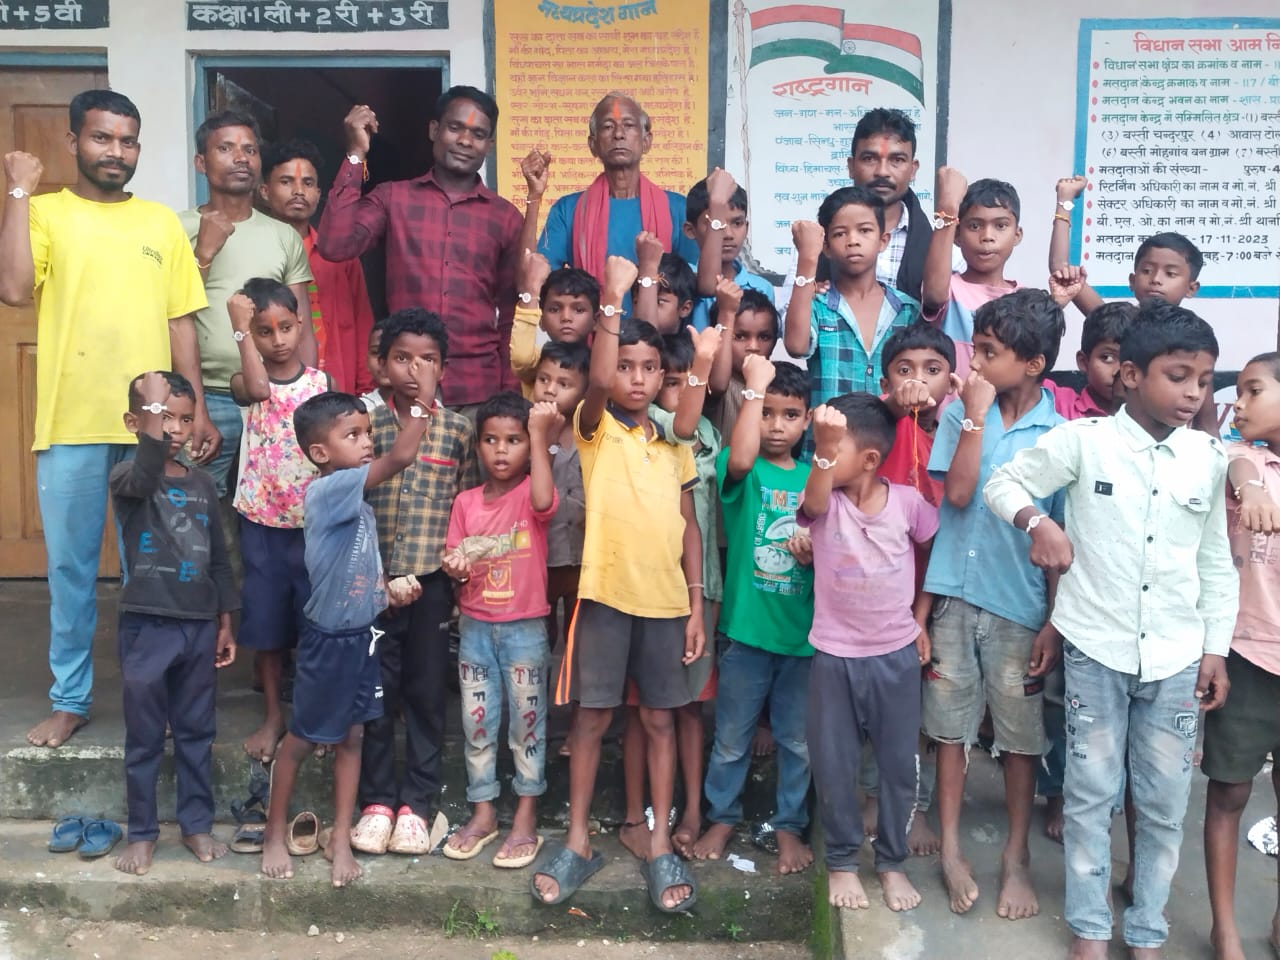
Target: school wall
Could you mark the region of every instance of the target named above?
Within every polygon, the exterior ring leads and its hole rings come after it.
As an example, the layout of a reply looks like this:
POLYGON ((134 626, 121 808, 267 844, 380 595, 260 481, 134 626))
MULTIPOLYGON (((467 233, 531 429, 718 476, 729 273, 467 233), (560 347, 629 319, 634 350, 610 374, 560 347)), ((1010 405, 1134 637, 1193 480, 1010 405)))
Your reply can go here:
MULTIPOLYGON (((1027 285, 1046 284, 1048 239, 1055 206, 1054 184, 1057 178, 1085 172, 1072 170, 1076 116, 1077 44, 1080 19, 1251 17, 1276 17, 1280 10, 1275 0, 1168 0, 1154 5, 1148 0, 1077 0, 1069 5, 1019 0, 953 0, 948 161, 972 179, 987 176, 1007 180, 1019 190, 1025 238, 1010 261, 1007 275, 1027 285)), ((1218 369, 1238 370, 1255 353, 1277 349, 1278 300, 1238 299, 1234 300, 1198 300, 1188 303, 1215 327, 1222 351, 1218 369)), ((1082 318, 1077 310, 1068 309, 1068 331, 1058 366, 1073 368, 1082 318)), ((1201 278, 1211 283, 1209 264, 1201 278)))

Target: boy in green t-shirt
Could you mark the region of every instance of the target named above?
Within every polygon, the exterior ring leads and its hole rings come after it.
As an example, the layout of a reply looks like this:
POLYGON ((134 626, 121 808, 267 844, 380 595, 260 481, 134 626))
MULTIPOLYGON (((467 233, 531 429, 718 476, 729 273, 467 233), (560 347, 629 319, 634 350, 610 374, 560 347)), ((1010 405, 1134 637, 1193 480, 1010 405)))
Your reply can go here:
POLYGON ((692 848, 696 859, 720 859, 742 815, 741 797, 751 758, 751 744, 759 714, 767 701, 778 748, 777 812, 772 819, 778 842, 780 874, 797 873, 812 864, 813 854, 801 837, 808 823, 806 796, 811 778, 804 732, 809 670, 813 650, 807 642, 813 615, 813 577, 808 536, 798 531, 794 517, 810 470, 790 454, 810 423, 808 376, 797 366, 787 363, 773 364, 764 356, 748 356, 743 363, 743 404, 729 444, 719 455, 717 469, 728 549, 719 629, 733 641, 719 662, 720 684, 734 696, 717 698, 714 745, 705 782, 711 825, 692 848))

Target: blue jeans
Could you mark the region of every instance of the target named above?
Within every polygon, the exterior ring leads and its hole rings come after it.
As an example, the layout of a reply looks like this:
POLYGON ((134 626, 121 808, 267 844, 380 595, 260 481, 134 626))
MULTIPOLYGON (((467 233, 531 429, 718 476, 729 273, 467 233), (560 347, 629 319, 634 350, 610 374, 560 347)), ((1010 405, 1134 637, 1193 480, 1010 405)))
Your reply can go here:
POLYGON ((508 742, 516 765, 512 789, 517 796, 541 796, 546 790, 545 770, 547 698, 547 674, 550 658, 544 618, 497 623, 482 622, 461 614, 459 621, 460 638, 458 661, 468 784, 465 796, 470 804, 495 800, 501 791, 497 778, 498 736, 505 699, 508 712, 508 742))
POLYGON ((54 681, 49 693, 53 710, 87 716, 92 702, 92 650, 97 618, 96 581, 107 510, 109 474, 113 466, 133 456, 134 446, 125 444, 55 445, 36 454, 36 482, 47 555, 50 598, 50 666, 54 681))
POLYGON ((222 436, 222 444, 219 453, 204 469, 213 477, 219 498, 225 497, 230 487, 229 476, 231 465, 238 455, 244 426, 241 408, 230 394, 205 390, 205 404, 211 421, 222 436))
POLYGON ((1125 782, 1126 747, 1129 760, 1129 781, 1137 815, 1133 904, 1124 912, 1123 937, 1129 947, 1158 949, 1166 940, 1169 928, 1163 914, 1179 859, 1183 821, 1189 796, 1199 712, 1195 691, 1199 662, 1164 680, 1146 682, 1100 665, 1067 641, 1064 646, 1067 753, 1064 797, 1066 882, 1064 916, 1073 934, 1087 940, 1110 940, 1113 916, 1108 901, 1111 864, 1111 824, 1116 802, 1125 782))
POLYGON ((777 748, 776 814, 770 820, 775 829, 799 835, 808 825, 806 798, 810 782, 809 756, 805 728, 811 658, 776 654, 734 641, 719 659, 719 696, 716 703, 714 744, 707 769, 705 788, 711 821, 736 826, 742 819, 742 794, 751 760, 751 743, 759 715, 767 701, 777 748))

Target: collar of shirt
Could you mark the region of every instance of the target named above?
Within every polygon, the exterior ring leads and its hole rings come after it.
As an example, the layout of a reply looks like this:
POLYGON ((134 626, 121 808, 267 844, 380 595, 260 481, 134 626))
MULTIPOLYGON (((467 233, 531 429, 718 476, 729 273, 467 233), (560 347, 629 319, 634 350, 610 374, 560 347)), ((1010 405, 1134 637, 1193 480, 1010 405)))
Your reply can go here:
MULTIPOLYGON (((1129 414, 1126 405, 1121 407, 1115 416, 1119 434, 1133 452, 1145 451, 1154 447, 1165 447, 1173 456, 1193 454, 1200 445, 1199 438, 1192 435, 1190 426, 1176 428, 1163 440, 1157 440, 1129 414)), ((1221 449, 1220 441, 1210 436, 1211 444, 1221 449)))
MULTIPOLYGON (((629 430, 641 429, 641 422, 631 414, 618 407, 611 401, 607 401, 606 406, 607 412, 624 427, 629 430)), ((649 419, 654 429, 654 435, 652 440, 666 441, 665 432, 659 422, 649 419)))
MULTIPOLYGON (((872 352, 903 308, 903 303, 895 290, 883 281, 877 280, 884 294, 884 299, 877 320, 877 324, 872 343, 864 345, 868 355, 872 352)), ((857 337, 861 340, 861 332, 852 309, 839 292, 834 283, 831 283, 825 297, 826 307, 843 318, 857 337)))
POLYGON ((471 199, 479 199, 487 202, 497 196, 485 186, 479 175, 475 176, 472 187, 463 193, 455 196, 448 193, 434 176, 434 168, 424 174, 409 181, 410 186, 417 188, 432 188, 444 195, 452 203, 457 203, 471 199))

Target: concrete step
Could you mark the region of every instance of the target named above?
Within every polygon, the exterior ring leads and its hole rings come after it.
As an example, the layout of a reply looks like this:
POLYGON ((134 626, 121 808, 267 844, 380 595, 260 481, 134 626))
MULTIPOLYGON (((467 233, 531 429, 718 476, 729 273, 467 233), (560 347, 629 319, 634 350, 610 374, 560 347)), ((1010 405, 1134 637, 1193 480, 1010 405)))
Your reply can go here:
MULTIPOLYGON (((785 878, 772 873, 772 858, 756 855, 757 873, 743 873, 725 862, 695 864, 693 870, 700 887, 698 902, 689 914, 665 915, 650 905, 638 863, 610 834, 592 839, 607 863, 567 906, 545 907, 534 902, 529 891, 531 870, 496 870, 485 855, 464 863, 438 857, 360 857, 366 875, 353 886, 334 891, 323 857, 295 858, 296 877, 288 881, 268 880, 258 873, 259 857, 230 854, 210 865, 199 864, 181 847, 175 827, 163 827, 154 867, 146 877, 130 877, 113 869, 110 857, 88 863, 73 855, 47 852, 49 822, 0 820, 0 909, 42 909, 63 917, 199 927, 212 930, 306 931, 312 923, 330 931, 396 927, 543 937, 678 940, 807 941, 812 931, 815 872, 785 878)), ((751 857, 741 842, 734 848, 751 857)))

